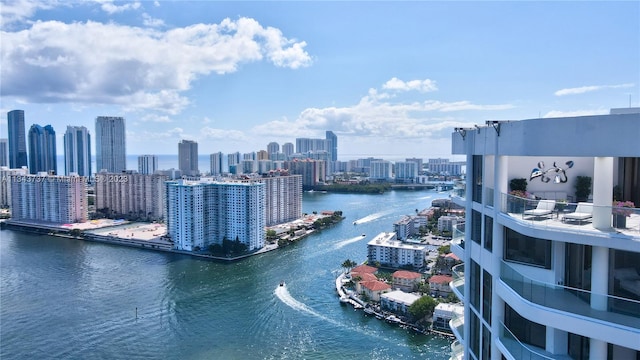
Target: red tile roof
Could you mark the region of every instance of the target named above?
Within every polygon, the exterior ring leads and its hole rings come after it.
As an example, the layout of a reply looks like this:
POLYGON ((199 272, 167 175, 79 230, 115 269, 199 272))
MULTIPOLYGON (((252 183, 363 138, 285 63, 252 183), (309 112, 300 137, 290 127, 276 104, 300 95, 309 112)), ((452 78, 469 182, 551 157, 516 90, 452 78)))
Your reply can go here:
POLYGON ((374 267, 366 265, 360 265, 352 269, 352 272, 363 273, 369 273, 373 274, 373 273, 377 272, 378 269, 374 267))
POLYGON ((421 278, 422 275, 420 273, 404 270, 400 270, 393 273, 392 277, 396 278, 407 279, 416 279, 421 278))
POLYGON ((375 280, 371 281, 369 281, 361 282, 361 285, 371 291, 381 291, 391 289, 391 286, 381 281, 375 280))
POLYGON ((360 277, 360 280, 358 281, 373 281, 377 280, 377 278, 374 274, 368 273, 361 273, 355 272, 357 273, 351 272, 351 275, 352 279, 356 277, 360 277))
POLYGON ((434 275, 429 279, 429 283, 437 283, 439 284, 448 283, 452 281, 452 276, 444 275, 434 275))
POLYGON ((446 255, 445 256, 445 257, 455 259, 453 260, 459 261, 460 259, 452 252, 446 255))

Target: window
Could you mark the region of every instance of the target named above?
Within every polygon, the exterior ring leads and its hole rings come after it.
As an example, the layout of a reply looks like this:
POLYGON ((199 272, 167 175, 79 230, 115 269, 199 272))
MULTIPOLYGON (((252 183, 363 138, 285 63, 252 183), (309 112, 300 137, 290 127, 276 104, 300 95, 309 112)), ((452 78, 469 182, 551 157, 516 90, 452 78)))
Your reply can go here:
POLYGON ((473 166, 473 193, 472 198, 474 202, 482 203, 482 189, 483 181, 482 177, 483 169, 483 157, 480 155, 473 155, 472 159, 473 163, 472 168, 473 166))
POLYGON ((482 218, 481 213, 475 210, 472 210, 472 227, 471 240, 479 244, 481 243, 482 236, 481 235, 482 218))
POLYGON ((492 277, 490 273, 483 269, 482 289, 483 305, 482 310, 483 318, 490 326, 491 322, 491 317, 492 295, 492 277))
POLYGON ((480 304, 480 267, 475 261, 471 260, 470 273, 470 304, 477 310, 479 310, 480 304))
POLYGON ((504 321, 505 325, 514 335, 521 342, 544 349, 546 346, 546 326, 531 321, 521 316, 507 304, 505 304, 505 314, 504 321))
POLYGON ((489 251, 491 252, 492 251, 493 227, 493 218, 489 216, 485 216, 484 233, 484 248, 489 251))
POLYGON ((517 262, 550 269, 551 267, 551 241, 529 237, 518 233, 510 229, 506 228, 505 233, 505 251, 504 258, 510 261, 517 262))
POLYGON ((482 360, 490 360, 491 358, 491 334, 488 328, 484 325, 482 327, 482 360))
POLYGON ((476 359, 479 358, 480 340, 480 323, 478 318, 475 313, 476 312, 471 311, 470 314, 470 344, 469 344, 471 352, 474 354, 476 359))

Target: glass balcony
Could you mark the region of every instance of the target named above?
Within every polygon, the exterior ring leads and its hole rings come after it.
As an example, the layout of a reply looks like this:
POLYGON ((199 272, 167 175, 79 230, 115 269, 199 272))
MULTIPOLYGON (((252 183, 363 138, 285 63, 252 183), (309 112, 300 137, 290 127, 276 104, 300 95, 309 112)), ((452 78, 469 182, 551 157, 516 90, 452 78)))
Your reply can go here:
POLYGON ((464 341, 464 316, 463 314, 459 314, 454 312, 454 314, 452 318, 449 323, 449 325, 452 331, 458 340, 463 343, 464 341))
POLYGON ((501 328, 500 341, 513 357, 520 360, 544 360, 551 359, 555 360, 564 359, 572 359, 566 355, 554 355, 536 347, 522 343, 503 323, 500 323, 501 328))
POLYGON ((565 312, 570 316, 580 315, 585 317, 613 323, 637 329, 640 316, 640 301, 611 295, 594 293, 590 291, 537 281, 526 277, 513 268, 506 262, 502 260, 500 279, 509 287, 517 293, 524 299, 539 305, 565 312), (606 298, 607 310, 597 310, 591 307, 589 302, 592 297, 606 298))
POLYGON ((457 340, 451 344, 451 355, 450 360, 463 360, 464 358, 464 345, 463 345, 457 340))
POLYGON ((450 243, 451 245, 451 251, 457 256, 461 259, 464 259, 464 241, 465 235, 464 230, 465 226, 464 223, 459 223, 453 228, 452 239, 450 243))
MULTIPOLYGON (((632 237, 640 237, 640 208, 621 206, 594 206, 593 204, 583 205, 585 203, 575 203, 560 201, 528 198, 502 193, 499 207, 501 212, 510 216, 531 226, 546 228, 564 232, 598 234, 610 236, 611 232, 604 232, 593 227, 592 222, 594 213, 605 213, 610 214, 611 220, 610 225, 617 233, 632 237)), ((629 202, 624 205, 631 205, 629 202)))
POLYGON ((494 189, 492 188, 487 187, 486 189, 485 187, 485 202, 487 206, 493 207, 494 205, 494 189))
POLYGON ((461 301, 464 301, 464 286, 465 282, 464 273, 464 264, 459 264, 452 268, 453 277, 453 281, 450 283, 450 287, 452 290, 461 301))

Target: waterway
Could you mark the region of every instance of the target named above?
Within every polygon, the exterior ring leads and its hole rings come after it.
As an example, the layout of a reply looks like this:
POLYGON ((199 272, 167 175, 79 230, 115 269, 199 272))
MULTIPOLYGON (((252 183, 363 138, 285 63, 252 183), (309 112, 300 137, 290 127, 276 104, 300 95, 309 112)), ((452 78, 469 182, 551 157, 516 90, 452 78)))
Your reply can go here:
POLYGON ((343 210, 345 221, 288 247, 229 264, 223 264, 181 255, 9 231, 0 231, 0 359, 385 359, 448 359, 450 355, 450 340, 436 336, 418 334, 369 317, 349 306, 341 306, 335 292, 334 281, 345 259, 366 260, 366 243, 379 232, 392 231, 394 222, 402 216, 430 206, 432 200, 447 195, 426 191, 392 191, 379 195, 304 193, 303 211, 343 210), (281 280, 286 281, 286 287, 278 287, 281 280))

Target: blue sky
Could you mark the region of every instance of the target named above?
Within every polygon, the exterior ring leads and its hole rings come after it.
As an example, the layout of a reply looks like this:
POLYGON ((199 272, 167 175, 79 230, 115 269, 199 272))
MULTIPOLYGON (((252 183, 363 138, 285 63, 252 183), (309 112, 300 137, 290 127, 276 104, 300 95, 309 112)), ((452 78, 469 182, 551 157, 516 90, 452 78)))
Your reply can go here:
POLYGON ((52 125, 58 134, 58 152, 62 154, 62 137, 67 125, 85 125, 93 135, 95 116, 125 116, 127 124, 127 153, 175 154, 180 139, 198 140, 200 154, 259 151, 272 141, 295 143, 295 137, 323 137, 326 129, 339 135, 339 160, 373 156, 394 160, 406 157, 451 157, 450 138, 454 127, 482 124, 487 120, 517 120, 526 118, 602 114, 615 107, 640 106, 640 2, 617 2, 310 2, 114 1, 8 0, 1 4, 0 137, 6 137, 6 112, 15 109, 25 109, 26 124, 52 125))

